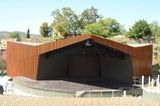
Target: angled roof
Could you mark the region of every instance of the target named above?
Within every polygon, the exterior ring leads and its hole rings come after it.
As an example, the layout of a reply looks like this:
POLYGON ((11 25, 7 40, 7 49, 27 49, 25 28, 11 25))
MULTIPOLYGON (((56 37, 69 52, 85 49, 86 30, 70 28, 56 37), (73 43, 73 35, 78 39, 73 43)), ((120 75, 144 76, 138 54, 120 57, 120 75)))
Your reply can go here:
POLYGON ((41 54, 54 50, 58 49, 74 44, 85 40, 90 39, 94 40, 95 42, 112 48, 120 51, 133 56, 140 59, 147 61, 150 61, 150 58, 143 58, 146 57, 150 57, 151 54, 152 56, 152 52, 143 52, 146 51, 150 51, 146 49, 152 49, 152 45, 151 44, 135 45, 137 46, 133 45, 129 45, 117 42, 109 39, 94 35, 80 35, 82 36, 77 36, 65 39, 55 41, 43 44, 37 44, 25 43, 19 42, 18 44, 26 45, 30 46, 34 47, 32 46, 36 47, 36 51, 37 53, 35 54, 41 54))
POLYGON ((97 43, 113 48, 125 53, 136 57, 140 59, 145 59, 145 61, 151 60, 147 58, 143 58, 144 56, 146 57, 150 57, 151 53, 152 52, 143 52, 145 51, 149 51, 145 49, 152 49, 152 45, 151 44, 135 45, 137 46, 131 45, 129 45, 121 43, 108 39, 98 36, 92 35, 80 35, 82 36, 78 36, 65 39, 59 40, 52 42, 40 45, 38 45, 38 50, 39 54, 43 54, 43 53, 51 51, 57 49, 61 48, 77 43, 88 39, 92 39, 93 40, 97 43))

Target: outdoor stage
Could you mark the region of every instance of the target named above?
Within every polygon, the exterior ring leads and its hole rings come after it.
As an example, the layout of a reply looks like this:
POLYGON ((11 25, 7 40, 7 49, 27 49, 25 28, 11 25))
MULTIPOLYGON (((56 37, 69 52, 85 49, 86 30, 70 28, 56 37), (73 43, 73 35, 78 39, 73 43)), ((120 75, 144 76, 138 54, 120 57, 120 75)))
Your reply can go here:
MULTIPOLYGON (((59 80, 33 80, 28 78, 22 77, 15 77, 14 76, 13 81, 15 88, 17 88, 21 90, 29 92, 32 91, 32 95, 33 94, 36 92, 36 94, 43 96, 46 94, 43 92, 47 92, 51 97, 51 93, 52 93, 54 97, 54 95, 56 93, 55 97, 56 95, 57 97, 57 93, 61 93, 61 95, 65 95, 70 93, 70 96, 75 96, 77 92, 79 92, 83 91, 83 94, 87 92, 93 92, 99 94, 103 92, 110 92, 111 95, 114 92, 119 91, 119 88, 124 87, 128 87, 128 85, 122 84, 113 83, 105 81, 101 79, 87 80, 73 80, 69 79, 59 80), (42 94, 38 94, 37 92, 43 93, 43 95, 42 94), (54 91, 54 94, 53 93, 54 91)), ((81 95, 80 93, 79 95, 81 95)))

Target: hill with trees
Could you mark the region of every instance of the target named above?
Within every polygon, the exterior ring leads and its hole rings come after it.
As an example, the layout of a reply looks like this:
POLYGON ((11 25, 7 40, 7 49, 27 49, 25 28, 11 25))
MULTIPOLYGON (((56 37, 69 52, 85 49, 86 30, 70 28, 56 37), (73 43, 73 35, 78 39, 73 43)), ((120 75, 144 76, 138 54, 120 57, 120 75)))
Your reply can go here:
MULTIPOLYGON (((27 32, 15 31, 11 32, 5 31, 0 31, 0 39, 4 39, 15 38, 18 36, 23 37, 21 38, 25 38, 27 34, 27 32)), ((31 36, 40 36, 36 34, 35 34, 31 34, 31 36)))

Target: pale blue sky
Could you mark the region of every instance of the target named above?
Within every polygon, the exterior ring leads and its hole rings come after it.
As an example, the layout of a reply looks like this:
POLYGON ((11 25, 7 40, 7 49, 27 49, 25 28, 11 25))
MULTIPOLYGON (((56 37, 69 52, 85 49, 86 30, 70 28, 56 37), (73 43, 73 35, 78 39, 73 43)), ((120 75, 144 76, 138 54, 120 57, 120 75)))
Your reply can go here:
POLYGON ((139 20, 140 19, 144 19, 150 22, 157 20, 156 21, 160 22, 160 0, 0 0, 0 31, 24 31, 26 32, 28 28, 30 29, 31 33, 35 33, 38 34, 39 32, 39 26, 40 26, 42 22, 47 22, 51 23, 53 19, 54 18, 50 16, 52 11, 56 9, 60 9, 67 6, 67 7, 71 7, 71 9, 75 11, 79 15, 84 9, 89 8, 93 6, 98 9, 99 14, 102 14, 102 16, 107 17, 115 18, 118 22, 124 25, 126 29, 127 29, 133 25, 135 21, 139 20))

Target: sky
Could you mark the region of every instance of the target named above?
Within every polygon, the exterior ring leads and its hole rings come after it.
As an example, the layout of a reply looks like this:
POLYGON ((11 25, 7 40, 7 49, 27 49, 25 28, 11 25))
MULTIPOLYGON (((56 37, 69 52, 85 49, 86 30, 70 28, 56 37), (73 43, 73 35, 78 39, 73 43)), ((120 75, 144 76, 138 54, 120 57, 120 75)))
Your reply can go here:
POLYGON ((110 17, 116 19, 120 24, 124 25, 125 29, 127 30, 137 21, 141 19, 147 20, 150 23, 154 21, 160 22, 160 0, 0 0, 0 31, 22 31, 27 32, 28 29, 30 29, 30 32, 35 34, 39 34, 39 29, 40 25, 44 22, 49 22, 47 23, 51 24, 53 20, 53 18, 51 15, 52 11, 56 9, 61 9, 64 7, 69 7, 73 10, 74 10, 76 14, 80 14, 83 10, 91 7, 92 6, 97 9, 98 9, 98 13, 102 15, 105 18, 110 17))

